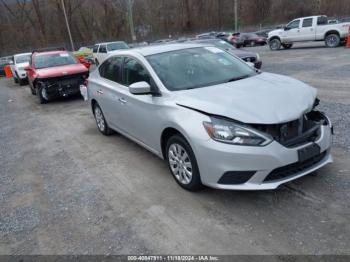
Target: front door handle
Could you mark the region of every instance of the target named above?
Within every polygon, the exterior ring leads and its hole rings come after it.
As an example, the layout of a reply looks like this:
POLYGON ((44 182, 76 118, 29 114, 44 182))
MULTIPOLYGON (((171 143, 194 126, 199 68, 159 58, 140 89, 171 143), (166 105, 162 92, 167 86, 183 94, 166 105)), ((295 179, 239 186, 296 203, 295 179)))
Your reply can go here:
POLYGON ((123 98, 119 98, 118 100, 123 104, 127 103, 127 101, 123 98))
POLYGON ((103 91, 101 90, 97 90, 97 93, 102 95, 103 93, 103 91))

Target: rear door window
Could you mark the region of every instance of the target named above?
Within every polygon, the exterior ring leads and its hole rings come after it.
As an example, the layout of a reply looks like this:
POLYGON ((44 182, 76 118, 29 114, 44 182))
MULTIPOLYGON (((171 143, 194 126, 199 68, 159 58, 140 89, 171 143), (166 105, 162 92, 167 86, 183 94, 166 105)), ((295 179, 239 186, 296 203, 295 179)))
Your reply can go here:
POLYGON ((101 44, 103 45, 100 45, 99 50, 100 53, 107 53, 107 49, 105 44, 101 44))
POLYGON ((317 18, 317 25, 327 25, 328 23, 328 18, 324 16, 321 16, 317 18))
POLYGON ((303 28, 308 27, 312 27, 313 21, 313 19, 311 18, 306 18, 308 19, 304 19, 303 22, 302 26, 303 28))
POLYGON ((123 58, 121 57, 112 57, 108 59, 99 67, 99 70, 100 76, 109 80, 117 83, 121 83, 121 69, 123 61, 123 58))

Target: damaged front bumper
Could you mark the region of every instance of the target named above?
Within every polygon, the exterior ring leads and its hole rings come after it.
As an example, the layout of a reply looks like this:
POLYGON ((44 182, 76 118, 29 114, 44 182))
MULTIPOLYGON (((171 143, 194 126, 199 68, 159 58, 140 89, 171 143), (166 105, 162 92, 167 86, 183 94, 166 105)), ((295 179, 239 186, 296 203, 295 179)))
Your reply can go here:
POLYGON ((311 137, 303 143, 290 146, 286 146, 275 140, 270 144, 263 147, 241 146, 230 145, 210 140, 196 144, 194 148, 201 174, 202 183, 210 187, 221 189, 236 190, 268 190, 275 189, 280 185, 304 176, 313 172, 333 161, 330 151, 332 140, 333 127, 328 117, 321 113, 316 116, 322 118, 318 130, 317 137, 311 137))
POLYGON ((85 74, 78 74, 76 75, 65 76, 60 78, 43 79, 38 81, 39 84, 43 86, 43 89, 44 87, 49 100, 61 97, 66 97, 75 95, 80 94, 80 86, 84 84, 89 75, 85 74))

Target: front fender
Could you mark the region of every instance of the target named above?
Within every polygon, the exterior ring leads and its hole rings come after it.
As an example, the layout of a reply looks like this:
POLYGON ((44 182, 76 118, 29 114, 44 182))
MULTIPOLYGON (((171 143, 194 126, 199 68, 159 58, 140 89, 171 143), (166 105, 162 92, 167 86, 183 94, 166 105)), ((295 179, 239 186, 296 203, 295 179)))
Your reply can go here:
MULTIPOLYGON (((197 150, 196 145, 196 140, 200 141, 202 140, 206 141, 210 139, 210 138, 205 129, 202 122, 211 121, 209 116, 192 109, 186 108, 179 105, 176 105, 169 110, 166 119, 164 118, 163 124, 161 128, 160 140, 162 134, 167 128, 171 128, 175 129, 182 134, 191 146, 195 154, 197 150)), ((159 146, 160 151, 161 149, 161 142, 159 146)))

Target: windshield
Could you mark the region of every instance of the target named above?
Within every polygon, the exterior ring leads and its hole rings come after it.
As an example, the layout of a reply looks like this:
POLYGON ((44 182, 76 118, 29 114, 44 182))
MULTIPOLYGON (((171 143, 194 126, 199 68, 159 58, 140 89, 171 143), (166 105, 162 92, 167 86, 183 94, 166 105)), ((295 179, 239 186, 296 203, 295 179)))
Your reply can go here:
POLYGON ((163 53, 147 56, 149 62, 167 89, 174 91, 197 88, 234 81, 252 76, 256 74, 255 70, 235 57, 224 51, 215 47, 201 47, 195 48, 185 49, 163 53))
POLYGON ((60 66, 74 64, 78 63, 77 62, 74 57, 67 53, 58 53, 60 54, 56 54, 40 55, 35 57, 35 66, 37 69, 44 68, 60 66))
POLYGON ((126 43, 122 42, 115 42, 117 43, 113 43, 107 44, 107 50, 110 51, 118 50, 123 49, 129 49, 128 45, 126 43))
POLYGON ((25 63, 29 62, 31 58, 31 54, 27 54, 29 55, 24 55, 16 57, 15 60, 16 60, 15 63, 17 64, 21 63, 25 63))

